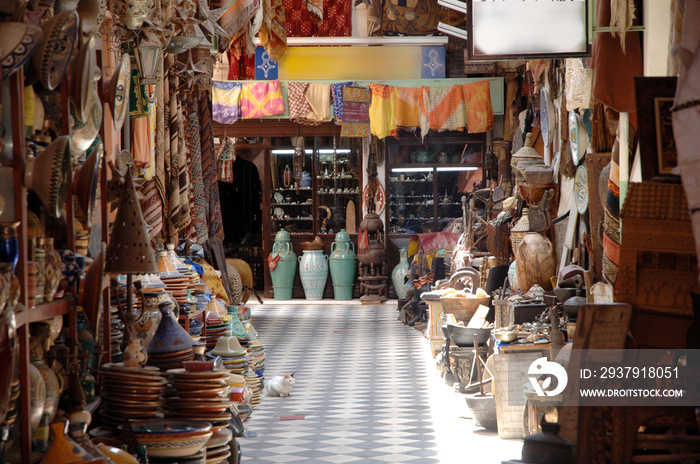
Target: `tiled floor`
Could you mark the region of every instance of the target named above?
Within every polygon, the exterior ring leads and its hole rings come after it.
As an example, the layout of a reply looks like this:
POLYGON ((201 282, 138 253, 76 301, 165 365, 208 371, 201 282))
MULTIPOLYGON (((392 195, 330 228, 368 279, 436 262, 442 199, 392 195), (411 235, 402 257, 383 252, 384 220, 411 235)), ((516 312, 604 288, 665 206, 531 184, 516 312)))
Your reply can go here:
POLYGON ((499 440, 496 434, 477 428, 468 416, 468 410, 461 395, 452 391, 437 374, 425 340, 419 332, 398 322, 396 303, 373 306, 344 304, 330 300, 315 302, 296 301, 285 304, 273 300, 261 305, 252 305, 253 323, 266 347, 266 377, 293 372, 296 382, 290 397, 266 397, 245 424, 247 430, 258 433, 256 437, 239 439, 244 463, 289 463, 318 464, 355 462, 360 463, 498 463, 504 459, 520 458, 521 440, 499 440))

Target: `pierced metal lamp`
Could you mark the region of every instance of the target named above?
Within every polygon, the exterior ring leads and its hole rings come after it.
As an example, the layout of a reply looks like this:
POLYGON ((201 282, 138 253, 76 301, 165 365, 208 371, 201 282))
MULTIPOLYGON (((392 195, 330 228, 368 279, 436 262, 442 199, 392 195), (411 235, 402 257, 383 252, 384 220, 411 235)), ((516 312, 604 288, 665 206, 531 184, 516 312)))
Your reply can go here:
POLYGON ((140 76, 141 83, 146 85, 155 84, 159 81, 160 77, 159 75, 163 58, 163 49, 161 45, 153 42, 143 41, 134 48, 134 53, 140 76))

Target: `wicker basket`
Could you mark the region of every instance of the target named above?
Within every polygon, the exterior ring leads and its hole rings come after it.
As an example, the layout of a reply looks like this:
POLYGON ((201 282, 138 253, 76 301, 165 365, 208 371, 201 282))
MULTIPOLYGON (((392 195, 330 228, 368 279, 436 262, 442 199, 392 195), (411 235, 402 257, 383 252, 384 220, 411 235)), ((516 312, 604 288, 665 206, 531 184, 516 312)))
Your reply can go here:
POLYGON ((484 297, 441 297, 440 299, 444 313, 454 315, 455 319, 466 323, 470 320, 480 305, 488 306, 490 298, 488 295, 484 297))

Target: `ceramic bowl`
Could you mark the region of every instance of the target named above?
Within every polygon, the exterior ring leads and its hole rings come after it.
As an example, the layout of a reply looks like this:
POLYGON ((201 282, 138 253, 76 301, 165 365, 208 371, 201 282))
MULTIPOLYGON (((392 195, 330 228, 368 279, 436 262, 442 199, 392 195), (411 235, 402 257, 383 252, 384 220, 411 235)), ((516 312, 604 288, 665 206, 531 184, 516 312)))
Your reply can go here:
POLYGON ((42 25, 43 35, 42 42, 32 57, 32 65, 42 85, 52 91, 58 87, 68 67, 76 43, 78 39, 79 18, 77 12, 72 10, 65 10, 53 16, 42 25))
POLYGON ((139 444, 145 445, 149 456, 162 457, 172 457, 191 456, 203 449, 212 435, 212 425, 206 422, 196 421, 184 421, 170 419, 166 420, 135 421, 130 423, 134 437, 139 444))
MULTIPOLYGON (((115 131, 120 132, 126 117, 128 106, 128 102, 130 87, 130 77, 131 65, 129 55, 125 53, 110 80, 109 85, 109 101, 112 111, 113 120, 115 131)), ((126 153, 130 156, 128 150, 126 153)))
POLYGON ((7 78, 27 61, 40 45, 42 34, 42 30, 40 27, 18 22, 5 22, 0 24, 0 60, 2 71, 2 79, 7 78))

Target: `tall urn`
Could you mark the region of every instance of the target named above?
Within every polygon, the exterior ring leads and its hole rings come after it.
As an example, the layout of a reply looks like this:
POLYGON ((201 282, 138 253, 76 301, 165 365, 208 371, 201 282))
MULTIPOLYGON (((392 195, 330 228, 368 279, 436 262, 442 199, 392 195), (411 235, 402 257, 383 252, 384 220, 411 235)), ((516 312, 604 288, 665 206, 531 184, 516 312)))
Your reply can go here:
POLYGON ((403 247, 399 250, 400 254, 400 261, 394 268, 391 275, 393 286, 398 299, 405 299, 408 291, 408 286, 405 280, 409 273, 408 252, 407 247, 403 247))
POLYGON ((342 228, 336 235, 335 240, 331 245, 331 252, 328 261, 334 292, 334 298, 337 300, 351 300, 355 279, 357 258, 355 254, 354 244, 350 240, 349 234, 342 228))
POLYGON ((556 274, 556 262, 553 245, 545 236, 537 232, 528 232, 517 247, 516 252, 516 273, 519 286, 522 292, 527 292, 532 286, 536 284, 540 286, 545 290, 552 290, 551 278, 556 274))
POLYGON ((292 249, 291 237, 286 230, 281 230, 276 235, 271 254, 268 257, 268 263, 274 291, 274 298, 277 300, 290 300, 292 296, 293 285, 296 272, 297 258, 292 249))
POLYGON ((313 300, 319 300, 323 298, 323 294, 328 276, 328 257, 324 254, 322 249, 318 250, 303 250, 303 254, 298 258, 299 262, 299 272, 306 299, 313 300))

